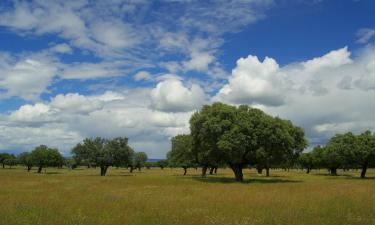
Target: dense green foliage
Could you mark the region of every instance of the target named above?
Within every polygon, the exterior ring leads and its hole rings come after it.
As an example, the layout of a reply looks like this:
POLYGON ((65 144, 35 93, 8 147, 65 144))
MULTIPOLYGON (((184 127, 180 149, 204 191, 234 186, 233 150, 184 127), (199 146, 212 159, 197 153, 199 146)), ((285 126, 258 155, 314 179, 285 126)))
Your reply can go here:
POLYGON ((122 166, 126 167, 131 164, 134 156, 134 150, 128 146, 128 140, 125 136, 124 138, 120 137, 109 140, 102 138, 99 137, 95 138, 87 138, 83 140, 83 143, 78 143, 72 150, 73 157, 78 164, 83 163, 87 164, 89 166, 99 166, 101 170, 100 175, 105 177, 108 167, 113 166, 119 167, 122 166))
POLYGON ((243 168, 250 165, 258 164, 266 169, 268 177, 270 167, 279 165, 285 161, 296 158, 299 154, 306 147, 307 143, 304 137, 304 133, 302 129, 293 125, 290 121, 272 117, 257 109, 244 105, 236 107, 220 103, 213 103, 215 104, 205 106, 191 117, 190 122, 192 141, 192 153, 197 161, 203 168, 203 176, 207 167, 214 165, 226 164, 233 170, 236 181, 243 181, 243 168))
POLYGON ((37 147, 30 153, 30 158, 27 160, 30 160, 32 165, 34 165, 39 168, 38 169, 38 173, 41 173, 42 169, 43 168, 47 167, 62 166, 64 163, 64 159, 57 149, 51 148, 49 148, 45 145, 41 145, 37 147))
POLYGON ((358 135, 355 135, 350 132, 343 134, 338 134, 330 139, 326 146, 316 146, 312 152, 303 154, 299 160, 301 166, 309 171, 314 168, 327 168, 331 175, 337 175, 337 169, 341 168, 346 169, 361 168, 361 176, 363 179, 366 175, 367 168, 375 165, 375 134, 368 131, 358 135))

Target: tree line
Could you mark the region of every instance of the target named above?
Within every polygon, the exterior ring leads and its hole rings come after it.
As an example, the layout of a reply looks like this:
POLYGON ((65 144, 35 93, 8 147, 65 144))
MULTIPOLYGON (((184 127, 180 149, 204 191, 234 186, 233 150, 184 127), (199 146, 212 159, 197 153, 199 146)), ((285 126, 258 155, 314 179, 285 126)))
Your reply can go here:
POLYGON ((310 152, 302 154, 299 159, 299 165, 309 173, 313 169, 319 169, 324 168, 328 170, 331 175, 337 175, 337 170, 342 169, 346 170, 353 169, 361 169, 360 177, 365 179, 367 168, 375 166, 375 133, 367 131, 357 135, 350 132, 343 134, 338 134, 332 137, 325 146, 317 146, 310 152))
POLYGON ((33 167, 37 167, 37 173, 41 173, 43 168, 50 167, 58 167, 60 168, 64 166, 74 169, 78 166, 96 167, 100 167, 100 175, 105 176, 110 166, 130 168, 130 173, 135 169, 141 170, 145 165, 148 158, 146 153, 142 152, 135 152, 132 148, 128 146, 128 138, 124 137, 120 137, 112 139, 106 139, 98 137, 96 138, 85 138, 82 143, 78 143, 72 150, 72 158, 64 158, 56 148, 50 148, 45 145, 41 145, 37 147, 30 152, 23 152, 17 156, 7 153, 0 153, 0 162, 3 168, 7 165, 11 167, 18 164, 23 165, 30 171, 33 167))
POLYGON ((66 159, 57 151, 59 150, 42 145, 29 152, 22 153, 17 157, 11 154, 0 153, 0 162, 4 169, 5 165, 12 166, 18 164, 25 165, 29 172, 33 166, 38 168, 38 174, 44 168, 53 166, 60 167, 64 165, 72 169, 78 166, 99 167, 101 176, 105 176, 110 166, 129 168, 131 173, 135 169, 141 170, 142 167, 181 167, 186 175, 188 168, 202 168, 202 177, 206 176, 207 170, 211 174, 215 173, 219 167, 228 167, 232 170, 236 181, 243 181, 243 168, 256 168, 260 175, 264 169, 269 177, 271 168, 301 168, 306 169, 308 174, 312 169, 327 168, 331 175, 336 175, 338 169, 361 169, 361 177, 365 177, 367 168, 375 165, 375 134, 368 131, 358 135, 350 133, 338 134, 331 138, 325 146, 316 146, 311 152, 303 153, 308 144, 302 128, 294 125, 291 121, 271 116, 258 109, 243 105, 237 107, 221 103, 215 103, 211 105, 206 105, 200 110, 194 113, 190 119, 190 134, 177 135, 171 139, 171 149, 167 154, 167 159, 154 163, 147 162, 147 155, 143 152, 136 152, 128 145, 128 138, 122 137, 107 139, 99 137, 93 138, 87 138, 73 147, 71 151, 72 158, 66 159))
POLYGON ((206 172, 209 167, 211 175, 219 166, 226 166, 232 169, 236 181, 243 181, 243 168, 256 168, 259 174, 266 169, 266 176, 270 176, 270 168, 306 168, 308 172, 314 168, 327 168, 332 175, 337 175, 337 168, 350 169, 362 167, 361 177, 365 177, 366 171, 369 166, 374 166, 375 150, 375 134, 368 131, 356 136, 351 133, 335 135, 326 146, 318 146, 310 153, 302 153, 307 146, 307 141, 304 136, 303 129, 295 125, 290 121, 268 115, 262 111, 245 105, 241 105, 237 107, 219 103, 203 106, 200 111, 194 113, 190 120, 190 134, 174 136, 171 140, 172 148, 167 154, 168 162, 173 166, 184 168, 184 176, 189 168, 196 167, 202 167, 202 177, 206 176, 206 172))

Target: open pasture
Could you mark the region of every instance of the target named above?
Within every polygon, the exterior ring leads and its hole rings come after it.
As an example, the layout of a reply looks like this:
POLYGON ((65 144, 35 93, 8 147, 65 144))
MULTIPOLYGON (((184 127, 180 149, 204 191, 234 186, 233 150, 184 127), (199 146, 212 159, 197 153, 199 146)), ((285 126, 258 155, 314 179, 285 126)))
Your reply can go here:
POLYGON ((133 224, 158 224, 169 225, 200 224, 309 224, 313 225, 324 224, 375 224, 375 169, 369 169, 367 179, 360 179, 358 171, 344 172, 340 170, 338 176, 328 176, 326 170, 314 171, 310 174, 300 171, 271 170, 271 177, 259 177, 252 168, 244 170, 244 183, 234 182, 232 171, 228 169, 219 169, 217 175, 210 175, 206 178, 200 178, 199 172, 191 168, 186 176, 182 176, 182 169, 166 169, 162 170, 158 168, 148 169, 131 173, 124 169, 109 168, 108 176, 99 177, 99 169, 78 168, 74 170, 47 168, 46 173, 38 174, 33 169, 29 174, 21 166, 13 169, 0 169, 0 224, 6 225, 49 224, 59 225, 66 224, 133 224))

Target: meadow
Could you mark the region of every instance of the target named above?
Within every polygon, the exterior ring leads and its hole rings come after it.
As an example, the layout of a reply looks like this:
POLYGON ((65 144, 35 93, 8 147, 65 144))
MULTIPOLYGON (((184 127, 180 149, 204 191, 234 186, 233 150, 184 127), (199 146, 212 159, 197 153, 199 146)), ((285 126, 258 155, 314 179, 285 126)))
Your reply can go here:
POLYGON ((182 176, 182 170, 166 168, 162 170, 158 168, 146 169, 132 173, 124 169, 110 168, 106 177, 99 177, 99 169, 78 168, 74 170, 49 168, 42 175, 33 170, 28 174, 22 166, 11 169, 0 169, 0 224, 4 225, 51 224, 55 225, 104 224, 129 224, 133 225, 144 224, 182 225, 235 224, 309 224, 313 225, 324 224, 375 224, 375 169, 369 169, 367 179, 360 179, 358 171, 338 171, 339 176, 328 176, 326 170, 314 171, 310 174, 296 170, 287 171, 279 170, 271 170, 271 177, 259 177, 252 168, 244 170, 245 179, 243 183, 234 182, 232 172, 228 169, 219 169, 217 175, 210 175, 206 178, 200 178, 199 172, 191 168, 186 176, 182 176))

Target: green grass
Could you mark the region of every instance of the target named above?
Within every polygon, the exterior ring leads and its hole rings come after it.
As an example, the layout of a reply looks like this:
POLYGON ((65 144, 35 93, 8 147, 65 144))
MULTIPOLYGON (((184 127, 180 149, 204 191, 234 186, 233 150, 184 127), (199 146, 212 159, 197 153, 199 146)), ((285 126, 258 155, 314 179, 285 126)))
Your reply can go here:
POLYGON ((47 169, 47 174, 38 174, 33 171, 28 173, 21 167, 14 169, 0 169, 0 224, 13 225, 41 224, 46 225, 75 224, 131 224, 174 225, 195 224, 199 225, 212 224, 224 225, 229 224, 309 224, 313 225, 324 224, 375 224, 375 170, 369 170, 367 179, 358 179, 359 172, 339 172, 341 176, 327 176, 324 169, 320 174, 316 171, 308 175, 301 171, 271 171, 271 178, 258 177, 253 170, 245 170, 245 183, 234 183, 230 170, 219 169, 217 175, 212 175, 205 179, 199 178, 199 171, 189 170, 187 176, 182 176, 182 169, 167 169, 161 170, 157 168, 131 174, 127 170, 111 168, 106 177, 99 177, 99 170, 82 168, 72 171, 65 169, 47 169))

